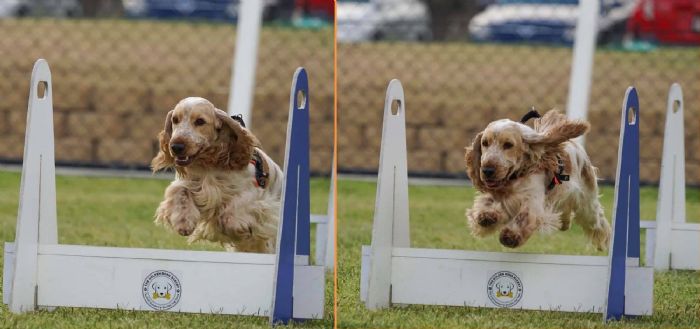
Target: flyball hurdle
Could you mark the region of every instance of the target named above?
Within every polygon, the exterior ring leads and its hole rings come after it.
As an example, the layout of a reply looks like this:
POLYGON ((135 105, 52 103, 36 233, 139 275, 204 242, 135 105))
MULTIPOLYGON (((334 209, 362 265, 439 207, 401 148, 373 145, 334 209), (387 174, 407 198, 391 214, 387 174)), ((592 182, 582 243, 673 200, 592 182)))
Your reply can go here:
POLYGON ((12 312, 24 312, 47 307, 77 307, 269 316, 272 323, 285 323, 293 319, 322 318, 324 308, 325 269, 321 266, 309 265, 310 220, 309 207, 309 121, 308 84, 306 72, 302 67, 295 72, 291 91, 284 170, 286 174, 282 195, 282 205, 278 235, 277 254, 263 254, 105 247, 58 244, 57 232, 52 93, 51 74, 46 60, 37 60, 32 73, 18 217, 15 242, 5 244, 3 286, 3 300, 12 312), (37 93, 41 83, 45 90, 43 97, 37 93))
POLYGON ((656 270, 680 269, 691 270, 700 270, 700 223, 686 223, 685 189, 684 106, 682 90, 679 84, 675 83, 670 88, 667 104, 659 192, 657 207, 656 221, 642 221, 642 228, 646 228, 646 244, 645 261, 647 265, 653 265, 656 270))
POLYGON ((385 103, 376 202, 371 246, 363 246, 361 285, 361 298, 369 309, 379 309, 395 304, 447 305, 456 306, 493 307, 580 312, 603 312, 604 320, 618 319, 625 315, 643 315, 652 313, 653 291, 653 268, 639 266, 639 145, 638 136, 639 110, 636 89, 628 88, 623 103, 613 225, 614 232, 609 256, 554 255, 410 248, 405 120, 406 108, 402 86, 397 79, 389 83, 385 103), (398 101, 398 110, 392 114, 391 105, 393 101, 398 101))
MULTIPOLYGON (((336 175, 336 171, 332 169, 331 178, 331 183, 329 191, 326 214, 311 214, 311 222, 316 224, 315 247, 315 264, 324 264, 327 270, 332 271, 334 267, 335 243, 334 198, 336 175)), ((335 163, 332 168, 336 168, 335 163)))

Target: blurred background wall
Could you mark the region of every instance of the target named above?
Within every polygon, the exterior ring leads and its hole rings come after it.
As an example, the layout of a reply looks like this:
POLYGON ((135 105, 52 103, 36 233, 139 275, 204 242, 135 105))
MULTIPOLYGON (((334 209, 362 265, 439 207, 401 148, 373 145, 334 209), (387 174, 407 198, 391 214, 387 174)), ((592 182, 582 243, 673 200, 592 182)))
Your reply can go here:
MULTIPOLYGON (((228 100, 239 0, 2 0, 0 4, 0 154, 0 163, 21 163, 23 150, 29 82, 33 62, 39 58, 47 59, 52 69, 56 150, 56 160, 59 165, 117 168, 146 169, 158 149, 156 136, 163 126, 166 114, 181 99, 188 96, 203 96, 225 111, 228 100)), ((312 172, 329 174, 332 157, 333 107, 333 3, 328 0, 265 0, 254 95, 252 129, 262 142, 264 148, 279 164, 283 164, 291 77, 298 66, 306 66, 310 78, 312 172)))
MULTIPOLYGON (((568 89, 578 0, 338 0, 339 170, 345 172, 375 173, 378 165, 384 95, 387 84, 392 78, 399 78, 404 85, 407 114, 408 168, 413 176, 466 177, 464 166, 464 148, 490 121, 501 118, 519 119, 533 105, 542 113, 554 107, 565 112, 568 89)), ((686 0, 602 0, 588 114, 592 128, 586 139, 586 147, 603 180, 612 184, 616 168, 621 106, 626 88, 632 84, 639 89, 641 110, 641 177, 644 182, 656 183, 659 178, 667 93, 672 82, 680 82, 685 95, 686 175, 688 184, 700 185, 700 71, 700 1, 686 0)))

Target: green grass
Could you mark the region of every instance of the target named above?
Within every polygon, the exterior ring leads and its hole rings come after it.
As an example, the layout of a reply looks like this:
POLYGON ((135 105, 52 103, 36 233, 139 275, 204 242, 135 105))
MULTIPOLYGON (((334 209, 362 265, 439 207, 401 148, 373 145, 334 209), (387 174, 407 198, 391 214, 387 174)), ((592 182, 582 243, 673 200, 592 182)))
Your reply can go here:
MULTIPOLYGON (((59 242, 67 244, 86 244, 100 246, 137 247, 219 251, 224 250, 216 244, 208 243, 187 244, 184 238, 153 224, 153 214, 169 181, 156 179, 98 178, 92 177, 57 176, 57 195, 59 242)), ((258 317, 156 312, 141 312, 118 310, 102 310, 79 308, 59 308, 52 312, 40 311, 18 315, 8 312, 7 305, 0 305, 0 328, 209 328, 268 328, 268 318, 258 317)), ((20 179, 19 173, 0 171, 0 241, 14 241, 20 179)), ((311 179, 311 207, 313 213, 325 213, 329 184, 329 179, 311 179)), ((325 328, 332 326, 332 276, 327 274, 325 319, 290 325, 290 327, 325 328)))
MULTIPOLYGON (((375 183, 341 180, 338 184, 338 284, 339 326, 346 328, 392 328, 521 327, 556 327, 561 328, 602 327, 602 315, 597 313, 575 313, 458 307, 428 306, 415 306, 397 307, 376 311, 368 311, 359 298, 361 245, 370 245, 375 193, 375 183)), ((498 251, 506 251, 499 244, 496 237, 479 240, 471 236, 467 228, 464 214, 465 208, 470 207, 474 194, 473 189, 465 187, 410 186, 409 190, 411 242, 413 247, 441 248, 498 251)), ((700 279, 695 271, 671 271, 655 275, 653 315, 611 323, 610 327, 700 327, 700 279)), ((603 255, 586 246, 586 241, 580 228, 574 224, 571 230, 546 236, 540 235, 535 236, 518 252, 603 255)), ((641 190, 641 218, 655 218, 657 189, 646 187, 641 190)), ((700 221, 700 190, 692 189, 687 191, 687 213, 691 221, 700 221)), ((601 192, 603 205, 609 218, 613 200, 613 187, 603 187, 601 192)))

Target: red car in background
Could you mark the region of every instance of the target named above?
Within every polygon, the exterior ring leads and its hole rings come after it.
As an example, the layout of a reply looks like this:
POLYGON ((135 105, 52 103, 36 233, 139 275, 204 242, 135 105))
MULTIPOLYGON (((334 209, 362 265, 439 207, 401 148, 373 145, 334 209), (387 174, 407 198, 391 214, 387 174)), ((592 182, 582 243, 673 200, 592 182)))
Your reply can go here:
POLYGON ((329 20, 332 22, 334 18, 334 11, 335 9, 333 0, 295 0, 295 7, 302 10, 305 14, 329 20))
POLYGON ((640 0, 633 14, 627 22, 626 32, 638 39, 652 40, 662 44, 695 45, 700 45, 700 1, 696 0, 640 0))

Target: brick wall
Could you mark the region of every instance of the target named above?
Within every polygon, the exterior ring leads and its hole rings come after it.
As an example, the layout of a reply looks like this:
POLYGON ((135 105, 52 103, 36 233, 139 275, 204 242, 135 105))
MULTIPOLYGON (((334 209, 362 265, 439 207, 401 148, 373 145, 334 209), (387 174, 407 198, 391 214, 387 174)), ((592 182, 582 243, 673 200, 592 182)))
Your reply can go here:
MULTIPOLYGON (((113 20, 5 20, 0 20, 0 74, 0 159, 7 161, 21 161, 23 150, 29 82, 33 63, 38 58, 46 58, 52 69, 56 155, 57 162, 122 167, 146 167, 157 151, 156 135, 162 129, 166 113, 181 99, 188 96, 200 96, 210 99, 217 107, 226 108, 235 36, 234 26, 222 24, 199 24, 113 20)), ((253 114, 253 131, 260 139, 264 148, 279 163, 283 163, 290 86, 293 73, 298 66, 306 66, 310 79, 312 171, 329 173, 331 160, 333 113, 333 29, 311 30, 265 27, 261 34, 253 114)))
MULTIPOLYGON (((571 58, 570 48, 485 45, 462 43, 430 43, 426 44, 388 42, 384 43, 339 44, 339 170, 377 172, 383 105, 387 83, 393 78, 401 79, 405 90, 408 158, 409 172, 419 173, 464 176, 464 148, 490 121, 500 118, 518 119, 533 105, 542 112, 552 108, 563 109, 566 104, 571 58)), ((697 90, 700 80, 700 48, 660 48, 648 53, 636 53, 608 50, 597 50, 595 59, 589 118, 592 124, 586 146, 603 179, 612 182, 616 168, 621 106, 626 88, 633 84, 639 89, 641 112, 641 179, 645 182, 656 182, 659 178, 667 90, 672 82, 677 81, 683 86, 685 97, 686 175, 688 184, 700 184, 700 99, 700 94, 697 90)))

